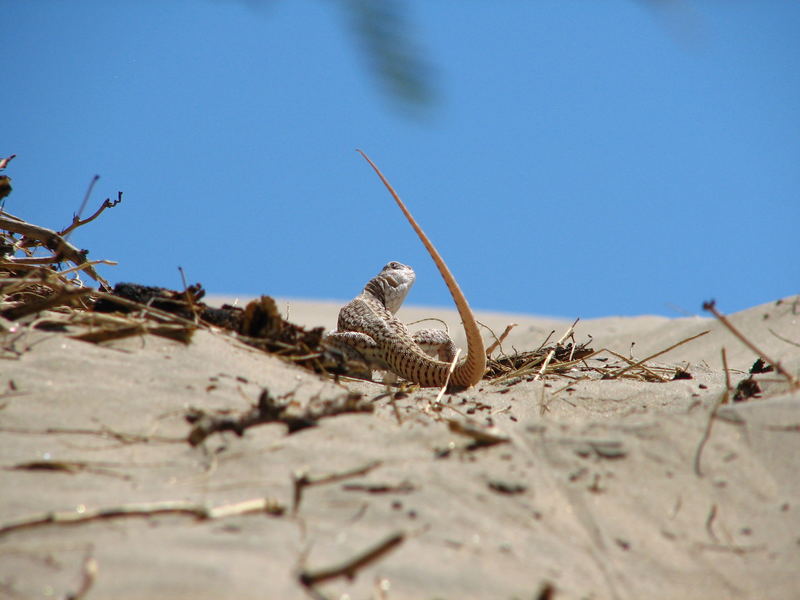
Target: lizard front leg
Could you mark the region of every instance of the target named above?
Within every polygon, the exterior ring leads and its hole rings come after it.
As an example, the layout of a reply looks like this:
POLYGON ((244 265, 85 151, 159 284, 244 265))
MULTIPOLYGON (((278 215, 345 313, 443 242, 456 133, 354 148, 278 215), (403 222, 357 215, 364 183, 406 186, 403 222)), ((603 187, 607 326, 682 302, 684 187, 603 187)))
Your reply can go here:
POLYGON ((354 375, 371 378, 372 370, 388 370, 388 366, 380 356, 380 348, 373 338, 364 333, 349 331, 333 331, 325 336, 325 342, 331 346, 341 351, 347 361, 355 363, 364 363, 366 370, 353 370, 354 375))

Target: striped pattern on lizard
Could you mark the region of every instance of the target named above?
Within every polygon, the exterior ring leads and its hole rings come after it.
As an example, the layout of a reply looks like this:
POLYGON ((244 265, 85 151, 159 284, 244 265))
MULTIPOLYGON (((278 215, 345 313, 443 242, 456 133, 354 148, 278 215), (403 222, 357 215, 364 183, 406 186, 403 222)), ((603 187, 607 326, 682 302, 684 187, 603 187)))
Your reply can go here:
MULTIPOLYGON (((362 359, 370 368, 388 371, 424 387, 441 387, 447 382, 451 362, 455 355, 455 347, 446 332, 439 330, 426 330, 412 334, 395 315, 416 279, 412 268, 397 262, 390 262, 365 287, 359 295, 341 309, 336 330, 325 337, 329 343, 341 349, 347 357, 362 359), (425 351, 435 352, 435 358, 425 351)), ((471 387, 480 381, 486 369, 486 359, 484 345, 473 314, 454 277, 436 249, 422 230, 386 178, 365 153, 359 150, 384 184, 428 251, 445 282, 455 303, 464 327, 467 343, 467 356, 459 361, 450 377, 448 387, 453 390, 471 387)))

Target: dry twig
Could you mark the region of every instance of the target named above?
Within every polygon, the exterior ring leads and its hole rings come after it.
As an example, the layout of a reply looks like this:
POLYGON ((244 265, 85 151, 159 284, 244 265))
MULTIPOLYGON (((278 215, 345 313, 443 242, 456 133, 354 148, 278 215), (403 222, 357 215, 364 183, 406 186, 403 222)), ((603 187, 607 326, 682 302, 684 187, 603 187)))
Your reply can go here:
POLYGON ((0 432, 25 434, 28 435, 81 435, 96 436, 104 438, 111 438, 123 445, 138 443, 185 443, 185 439, 162 436, 136 434, 116 431, 106 426, 99 429, 49 427, 41 430, 26 428, 0 426, 0 432))
POLYGON ((461 350, 462 349, 458 348, 449 367, 445 381, 443 385, 439 391, 433 403, 435 405, 439 404, 442 398, 448 387, 450 378, 456 366, 461 350))
POLYGON ((309 476, 307 472, 303 471, 299 471, 293 474, 293 497, 292 514, 296 514, 299 508, 304 490, 309 487, 338 482, 350 478, 363 476, 382 465, 382 461, 371 461, 365 465, 349 470, 313 477, 309 476))
POLYGON ((193 426, 186 440, 193 446, 197 446, 213 433, 231 430, 239 436, 248 428, 267 423, 282 423, 287 426, 288 433, 293 433, 309 427, 314 427, 321 418, 350 413, 372 412, 374 408, 371 402, 362 401, 362 394, 352 393, 316 404, 312 403, 301 412, 291 413, 295 408, 291 403, 281 402, 273 397, 266 388, 261 392, 256 406, 243 414, 233 417, 226 415, 213 415, 194 408, 188 413, 186 418, 193 426))
POLYGON ((9 162, 15 158, 17 154, 13 154, 9 156, 1 159, 0 160, 0 170, 5 169, 9 162))
POLYGON ((118 198, 113 201, 108 198, 104 201, 95 213, 85 219, 81 220, 79 214, 74 214, 72 223, 57 234, 63 237, 66 237, 74 230, 93 221, 98 217, 107 209, 117 206, 122 200, 122 192, 118 192, 118 198))
POLYGON ((473 440, 475 447, 491 446, 502 443, 509 443, 510 437, 495 426, 484 426, 477 423, 471 419, 460 420, 456 419, 447 419, 449 430, 455 433, 469 437, 473 440))
POLYGON ((83 562, 81 573, 81 582, 77 591, 66 595, 65 600, 82 600, 91 589, 97 576, 99 569, 97 561, 93 555, 93 546, 90 545, 83 562))
MULTIPOLYGON (((535 381, 540 379, 546 371, 547 367, 552 359, 555 355, 555 349, 552 349, 547 355, 538 374, 534 378, 535 381)), ((558 347, 569 337, 574 333, 574 328, 580 319, 576 319, 568 329, 556 343, 556 347, 558 347)))
MULTIPOLYGON (((488 358, 494 351, 496 349, 502 345, 502 343, 510 333, 513 328, 519 325, 516 323, 512 323, 507 325, 505 329, 499 338, 492 333, 496 340, 487 348, 485 352, 488 358)), ((491 332, 491 328, 489 331, 491 332)))
MULTIPOLYGON (((630 366, 630 370, 626 371, 623 374, 633 375, 632 371, 635 369, 639 369, 644 375, 645 381, 649 376, 653 381, 664 382, 669 381, 669 378, 658 374, 656 371, 659 367, 647 366, 641 361, 635 361, 623 355, 606 348, 602 350, 623 361, 630 366)), ((604 379, 611 379, 611 372, 607 369, 605 370, 601 370, 604 379)), ((619 372, 621 368, 616 371, 619 372)))
POLYGON ((792 388, 796 388, 800 387, 800 381, 783 367, 780 362, 774 361, 757 347, 740 332, 727 318, 716 309, 715 301, 714 300, 703 303, 703 309, 711 313, 738 339, 759 357, 774 367, 774 369, 786 378, 792 388))
POLYGON ((4 212, 0 217, 0 229, 19 234, 38 242, 53 253, 52 262, 59 262, 66 259, 78 266, 91 277, 105 288, 110 289, 109 283, 96 272, 92 265, 87 265, 86 252, 78 249, 67 241, 58 233, 49 229, 28 223, 19 218, 4 212))
POLYGON ((0 537, 19 530, 51 525, 73 525, 100 520, 133 517, 147 517, 164 514, 180 514, 194 517, 199 520, 212 520, 253 513, 264 513, 276 516, 283 514, 284 508, 278 501, 268 498, 257 498, 237 503, 211 507, 206 505, 183 500, 125 504, 117 506, 89 509, 82 505, 71 511, 47 512, 10 521, 0 525, 0 537))
POLYGON ((4 318, 14 321, 29 315, 39 313, 58 306, 67 305, 71 305, 77 300, 88 295, 93 291, 89 288, 80 288, 73 286, 63 286, 52 295, 39 301, 22 303, 17 306, 0 311, 4 318))
POLYGON ((613 379, 617 378, 624 373, 633 368, 639 367, 645 363, 666 353, 682 345, 705 335, 709 333, 709 329, 700 333, 680 341, 662 350, 617 371, 608 375, 608 378, 613 379))
POLYGON ((532 373, 537 370, 541 370, 540 366, 552 351, 553 355, 546 369, 545 373, 562 373, 595 355, 595 351, 584 344, 575 346, 571 343, 564 346, 551 346, 540 348, 536 350, 518 353, 498 359, 488 359, 489 369, 487 379, 495 383, 517 381, 528 376, 533 381, 532 373))
POLYGON ((770 328, 767 330, 774 336, 784 342, 794 346, 800 348, 800 343, 791 340, 780 335, 770 328))
POLYGON ((330 579, 345 577, 350 580, 354 579, 359 570, 377 560, 402 543, 406 537, 403 532, 397 532, 367 550, 340 564, 332 567, 315 570, 303 569, 298 576, 299 581, 304 587, 311 588, 330 579))
POLYGON ((731 388, 731 384, 725 349, 723 348, 721 352, 723 366, 726 379, 726 387, 724 392, 715 403, 710 412, 703 435, 696 449, 694 459, 694 471, 698 477, 703 477, 701 466, 701 456, 705 445, 710 437, 713 423, 716 417, 720 405, 729 402, 731 388))

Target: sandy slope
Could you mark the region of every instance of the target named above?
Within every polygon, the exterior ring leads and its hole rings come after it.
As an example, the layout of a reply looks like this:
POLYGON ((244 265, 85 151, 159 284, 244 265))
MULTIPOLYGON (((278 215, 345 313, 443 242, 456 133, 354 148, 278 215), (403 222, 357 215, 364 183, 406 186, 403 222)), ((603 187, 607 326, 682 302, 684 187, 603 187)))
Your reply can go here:
MULTIPOLYGON (((407 534, 401 546, 359 573, 354 582, 341 579, 319 587, 330 598, 532 598, 545 581, 555 585, 555 598, 796 598, 800 587, 800 396, 773 374, 762 375, 763 397, 721 407, 696 469, 695 460, 713 406, 725 388, 719 350, 725 346, 735 384, 757 357, 711 319, 643 317, 592 320, 579 323, 575 339, 640 359, 703 330, 712 332, 653 361, 657 364, 687 366, 694 379, 657 383, 589 379, 572 382, 562 376, 510 385, 492 383, 446 398, 442 411, 429 410, 435 390, 421 391, 391 404, 380 385, 360 381, 338 385, 213 333, 199 332, 189 346, 150 336, 98 347, 56 333, 34 332, 2 342, 22 354, 0 364, 0 524, 39 512, 180 499, 218 505, 267 496, 291 507, 293 473, 304 468, 314 477, 382 461, 366 475, 306 489, 296 515, 247 515, 203 522, 177 515, 127 518, 72 525, 50 525, 0 534, 0 598, 62 597, 78 589, 84 557, 91 553, 100 569, 87 598, 308 598, 296 580, 298 566, 323 567, 345 560, 397 531, 407 534), (196 449, 186 444, 186 408, 245 410, 265 387, 302 405, 360 390, 374 400, 375 413, 331 417, 316 427, 288 436, 281 424, 249 429, 244 436, 214 435, 196 449), (445 418, 464 420, 464 414, 484 425, 489 420, 510 438, 509 443, 467 451, 470 440, 449 430, 445 418), (33 460, 76 461, 76 472, 10 469, 33 460), (145 437, 114 437, 110 431, 145 437)), ((800 372, 800 349, 772 334, 800 342, 800 305, 789 299, 753 308, 731 317, 749 338, 794 373, 800 372)), ((557 339, 570 323, 515 315, 482 314, 478 318, 499 333, 510 320, 520 324, 503 346, 523 350, 537 347, 552 329, 557 339)), ((310 325, 333 326, 338 306, 322 303, 290 302, 290 319, 310 325)), ((454 312, 402 309, 403 320, 435 315, 459 332, 454 312)))

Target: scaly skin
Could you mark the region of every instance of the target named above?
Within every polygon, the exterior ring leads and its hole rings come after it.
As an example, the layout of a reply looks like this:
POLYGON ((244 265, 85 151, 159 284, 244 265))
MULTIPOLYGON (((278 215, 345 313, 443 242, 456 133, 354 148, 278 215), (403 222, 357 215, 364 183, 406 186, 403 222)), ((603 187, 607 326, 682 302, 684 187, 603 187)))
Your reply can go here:
MULTIPOLYGON (((370 280, 361 294, 345 306, 340 313, 338 331, 329 335, 328 339, 337 345, 348 347, 356 352, 375 368, 383 368, 424 387, 442 387, 448 380, 450 363, 430 357, 418 344, 431 340, 425 338, 429 331, 412 336, 394 314, 414 281, 414 274, 411 268, 399 263, 389 263, 376 278, 370 280)), ((482 379, 486 366, 485 349, 473 314, 454 277, 436 249, 408 210, 391 185, 378 168, 363 151, 358 150, 378 175, 430 254, 451 294, 463 323, 467 341, 467 356, 458 363, 449 379, 449 389, 461 389, 473 386, 482 379)), ((442 331, 437 340, 427 344, 438 349, 440 358, 452 357, 452 344, 442 331)))

